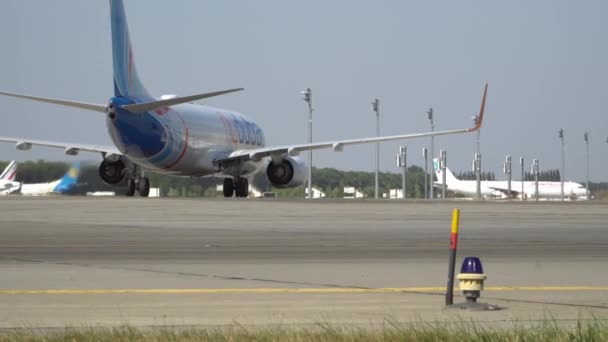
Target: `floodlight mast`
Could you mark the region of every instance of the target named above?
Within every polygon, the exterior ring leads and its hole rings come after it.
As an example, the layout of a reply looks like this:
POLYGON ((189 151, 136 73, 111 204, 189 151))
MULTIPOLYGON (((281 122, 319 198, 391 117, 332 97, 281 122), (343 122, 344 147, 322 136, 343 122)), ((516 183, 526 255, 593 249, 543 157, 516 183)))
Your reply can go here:
POLYGON ((524 183, 525 179, 524 157, 520 157, 521 175, 521 200, 524 201, 526 196, 524 183))
MULTIPOLYGON (((308 105, 308 143, 312 143, 312 115, 313 111, 312 102, 312 92, 310 88, 308 88, 301 92, 303 99, 308 105)), ((312 189, 312 150, 308 150, 308 177, 307 190, 308 192, 307 196, 310 200, 313 198, 312 189)))
POLYGON ((508 182, 507 199, 510 201, 512 197, 512 165, 511 156, 506 156, 504 166, 504 173, 507 174, 508 178, 508 182))
POLYGON ((539 160, 535 158, 533 160, 532 166, 532 170, 531 170, 534 177, 535 187, 535 201, 539 202, 539 175, 540 171, 539 166, 539 160))
POLYGON ((400 146, 399 152, 396 156, 397 164, 398 167, 402 169, 402 197, 404 200, 407 196, 406 195, 406 184, 407 162, 407 150, 406 146, 400 146))
POLYGON ((584 134, 584 138, 586 145, 586 185, 587 199, 590 199, 591 191, 590 193, 589 182, 589 168, 590 164, 589 155, 589 135, 586 131, 584 134))
POLYGON ((479 201, 481 198, 481 154, 477 152, 474 154, 474 158, 472 164, 472 170, 474 173, 476 177, 476 182, 477 186, 476 197, 479 201))
MULTIPOLYGON (((481 164, 480 141, 480 130, 477 130, 476 146, 475 163, 476 186, 476 191, 478 201, 481 199, 481 164)), ((476 114, 472 119, 473 119, 475 126, 477 126, 479 118, 476 114)))
POLYGON ((442 175, 442 199, 445 199, 447 194, 446 174, 447 164, 447 154, 446 150, 442 149, 440 151, 440 165, 439 165, 442 175))
MULTIPOLYGON (((379 198, 379 149, 380 143, 376 141, 375 162, 375 179, 374 196, 376 200, 379 198)), ((380 114, 379 110, 380 102, 376 97, 372 103, 372 108, 375 113, 376 117, 376 137, 380 137, 379 128, 379 122, 380 114)))
POLYGON ((562 129, 561 128, 558 132, 559 137, 561 141, 561 173, 560 177, 561 189, 561 201, 565 200, 564 188, 565 168, 565 145, 564 130, 562 129))
MULTIPOLYGON (((434 172, 430 174, 429 189, 429 196, 430 200, 433 200, 434 196, 434 172)), ((427 116, 429 121, 430 121, 431 127, 431 132, 433 132, 435 127, 434 120, 434 112, 433 108, 429 108, 427 112, 427 116)), ((434 163, 434 136, 430 136, 430 159, 431 163, 434 163)))
POLYGON ((428 152, 427 148, 423 148, 423 157, 425 161, 424 172, 424 197, 426 201, 428 198, 428 152))

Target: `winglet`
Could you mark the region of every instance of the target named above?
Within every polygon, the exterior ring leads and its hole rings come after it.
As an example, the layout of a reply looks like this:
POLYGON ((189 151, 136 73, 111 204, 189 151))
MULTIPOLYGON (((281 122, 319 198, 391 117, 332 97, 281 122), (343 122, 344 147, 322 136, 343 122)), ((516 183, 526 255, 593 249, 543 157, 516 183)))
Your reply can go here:
POLYGON ((472 128, 469 129, 468 132, 472 132, 476 131, 480 129, 482 125, 485 108, 487 92, 488 88, 488 84, 486 83, 485 87, 482 101, 480 111, 477 117, 476 125, 472 128))

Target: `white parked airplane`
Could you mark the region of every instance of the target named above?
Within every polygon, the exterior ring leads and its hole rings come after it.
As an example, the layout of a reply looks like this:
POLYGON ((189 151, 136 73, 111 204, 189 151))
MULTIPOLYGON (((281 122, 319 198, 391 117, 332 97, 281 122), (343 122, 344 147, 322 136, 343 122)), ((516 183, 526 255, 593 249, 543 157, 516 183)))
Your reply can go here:
POLYGON ((18 189, 19 189, 20 183, 15 181, 16 174, 17 170, 17 165, 16 161, 11 161, 0 175, 0 195, 6 195, 18 189))
POLYGON ((145 88, 137 73, 122 0, 110 0, 110 8, 114 81, 114 95, 104 104, 95 104, 3 92, 2 95, 105 113, 107 130, 115 146, 105 146, 8 137, 0 137, 0 141, 15 143, 18 150, 29 150, 35 145, 64 149, 66 154, 75 155, 82 151, 99 153, 103 157, 98 172, 104 182, 110 184, 127 184, 126 196, 133 196, 137 190, 141 196, 148 196, 150 185, 142 169, 179 176, 195 177, 210 176, 224 176, 223 192, 225 197, 247 197, 249 180, 256 172, 264 172, 273 186, 283 188, 300 186, 306 179, 306 167, 299 154, 304 151, 322 149, 342 151, 345 146, 445 135, 475 132, 481 127, 485 105, 487 90, 486 83, 478 123, 472 128, 421 133, 266 147, 263 131, 257 124, 243 115, 233 111, 198 105, 190 102, 243 90, 239 88, 182 97, 166 96, 158 98, 152 97, 145 88))
MULTIPOLYGON (((477 193, 477 182, 474 180, 460 180, 455 177, 450 170, 446 166, 446 184, 448 190, 469 197, 474 197, 477 193)), ((508 194, 508 181, 481 181, 481 193, 482 197, 487 198, 495 197, 502 198, 507 198, 508 194)), ((520 198, 529 199, 534 198, 535 192, 535 182, 531 181, 525 181, 522 194, 521 181, 511 181, 511 194, 512 198, 520 198)), ((561 182, 553 182, 539 181, 539 198, 546 199, 556 199, 561 198, 561 182)), ((571 182, 564 182, 564 191, 565 197, 573 200, 578 199, 587 199, 587 191, 582 184, 571 182)), ((439 167, 439 159, 435 158, 433 161, 434 167, 438 182, 434 183, 436 187, 442 187, 442 171, 439 167)))

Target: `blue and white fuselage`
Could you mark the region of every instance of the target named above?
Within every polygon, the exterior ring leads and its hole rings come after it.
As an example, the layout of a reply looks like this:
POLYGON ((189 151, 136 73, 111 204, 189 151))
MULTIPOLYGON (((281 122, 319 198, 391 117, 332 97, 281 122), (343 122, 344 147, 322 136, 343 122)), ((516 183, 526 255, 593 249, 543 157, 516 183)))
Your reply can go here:
POLYGON ((234 151, 264 147, 265 143, 263 131, 257 124, 239 113, 211 107, 192 104, 183 104, 159 109, 141 114, 135 114, 119 109, 122 105, 133 103, 125 98, 115 97, 110 102, 116 109, 116 114, 107 116, 107 125, 110 136, 119 151, 136 163, 149 169, 164 173, 185 176, 202 176, 218 172, 213 162, 219 157, 225 157, 234 151))
POLYGON ((123 1, 119 0, 110 0, 112 27, 112 49, 115 97, 110 99, 107 125, 110 136, 117 148, 133 162, 151 170, 177 175, 192 176, 202 176, 214 173, 218 170, 213 164, 216 158, 225 157, 235 150, 264 147, 264 136, 260 127, 239 113, 188 103, 160 107, 138 114, 122 109, 125 105, 151 102, 159 100, 150 96, 140 79, 136 69, 123 1))

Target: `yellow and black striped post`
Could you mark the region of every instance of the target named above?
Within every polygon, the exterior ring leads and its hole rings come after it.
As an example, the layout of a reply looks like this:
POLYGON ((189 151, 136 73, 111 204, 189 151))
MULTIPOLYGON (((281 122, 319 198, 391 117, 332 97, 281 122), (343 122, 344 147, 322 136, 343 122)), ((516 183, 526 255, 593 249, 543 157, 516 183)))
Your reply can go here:
POLYGON ((455 266, 457 249, 459 224, 460 210, 455 208, 453 210, 451 230, 450 247, 449 261, 448 278, 445 302, 446 300, 446 306, 453 305, 453 290, 454 282, 455 266))

